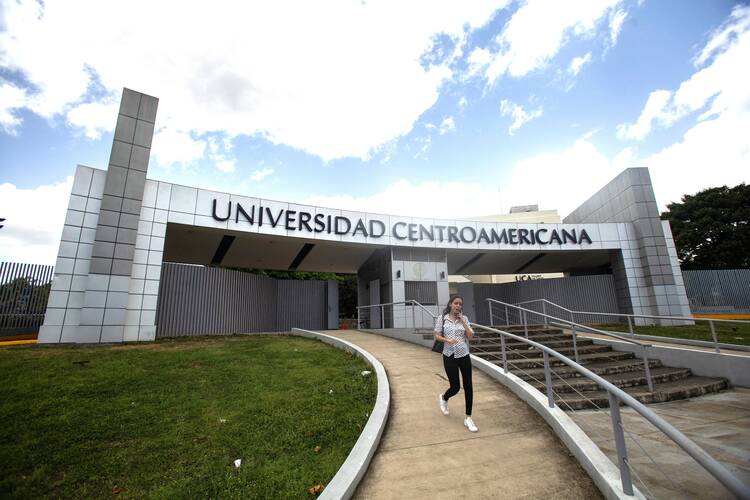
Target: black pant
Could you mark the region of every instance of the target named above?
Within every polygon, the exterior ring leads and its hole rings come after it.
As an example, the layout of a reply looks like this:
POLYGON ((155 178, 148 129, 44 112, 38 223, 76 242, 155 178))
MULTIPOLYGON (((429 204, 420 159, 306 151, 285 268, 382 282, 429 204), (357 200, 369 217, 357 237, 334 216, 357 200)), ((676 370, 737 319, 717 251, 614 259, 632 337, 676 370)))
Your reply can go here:
POLYGON ((466 415, 470 416, 472 413, 473 397, 472 374, 470 356, 465 356, 458 358, 443 355, 443 361, 445 370, 451 387, 444 393, 443 398, 446 402, 450 398, 458 393, 460 388, 459 379, 459 369, 463 382, 466 411, 466 415))

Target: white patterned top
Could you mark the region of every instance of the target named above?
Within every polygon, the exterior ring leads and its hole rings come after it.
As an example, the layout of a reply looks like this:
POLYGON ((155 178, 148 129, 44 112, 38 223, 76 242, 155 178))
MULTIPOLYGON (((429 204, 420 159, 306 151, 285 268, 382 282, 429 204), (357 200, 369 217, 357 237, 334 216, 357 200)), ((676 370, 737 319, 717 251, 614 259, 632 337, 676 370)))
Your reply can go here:
MULTIPOLYGON (((434 332, 448 339, 459 339, 458 343, 451 345, 446 342, 443 348, 443 355, 447 356, 454 355, 454 359, 469 355, 469 347, 464 326, 461 320, 454 321, 450 314, 446 314, 441 318, 437 318, 434 332)), ((468 324, 470 319, 465 315, 463 316, 468 324)))

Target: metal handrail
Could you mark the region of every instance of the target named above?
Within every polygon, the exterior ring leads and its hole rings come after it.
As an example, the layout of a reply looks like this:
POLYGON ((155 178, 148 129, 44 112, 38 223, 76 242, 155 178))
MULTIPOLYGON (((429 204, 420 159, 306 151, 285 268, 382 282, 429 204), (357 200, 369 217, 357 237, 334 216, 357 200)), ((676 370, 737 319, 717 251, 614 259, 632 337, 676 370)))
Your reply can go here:
POLYGON ((501 334, 503 366, 504 372, 509 373, 504 340, 506 336, 510 338, 530 345, 542 351, 543 355, 546 387, 549 407, 555 408, 551 379, 549 356, 554 357, 596 383, 606 391, 608 395, 623 490, 626 495, 633 495, 632 483, 624 437, 624 429, 619 408, 620 401, 633 409, 678 445, 734 495, 743 499, 750 499, 750 487, 742 482, 720 463, 686 436, 650 409, 627 393, 573 360, 548 347, 523 337, 491 327, 469 322, 472 326, 501 334))
MULTIPOLYGON (((650 344, 643 343, 633 339, 602 330, 561 318, 556 317, 545 313, 541 313, 519 306, 507 303, 491 298, 487 298, 489 309, 489 314, 490 324, 494 326, 492 311, 492 303, 496 303, 504 306, 513 308, 523 311, 522 317, 525 335, 528 339, 528 333, 527 312, 545 317, 545 323, 549 320, 561 322, 570 326, 573 338, 574 354, 577 362, 579 361, 576 340, 577 329, 581 329, 588 330, 597 334, 611 337, 640 346, 642 350, 642 354, 644 365, 644 370, 648 386, 650 392, 653 392, 653 381, 650 370, 647 348, 653 346, 650 344)), ((507 311, 506 313, 506 322, 507 320, 507 311)))
MULTIPOLYGON (((571 320, 573 320, 575 314, 583 315, 625 317, 628 321, 629 333, 632 338, 635 334, 633 327, 633 319, 640 318, 659 319, 677 321, 705 321, 709 323, 713 342, 716 353, 721 353, 717 335, 715 329, 714 323, 718 322, 723 323, 729 323, 750 324, 750 320, 742 320, 703 318, 690 316, 675 316, 655 315, 641 314, 619 313, 613 313, 586 311, 577 311, 569 309, 546 299, 535 299, 516 303, 516 305, 542 302, 544 312, 544 304, 546 303, 571 313, 571 320)), ((537 311, 533 314, 540 314, 537 311)))
MULTIPOLYGON (((381 307, 381 328, 384 328, 384 306, 403 305, 407 305, 416 306, 428 314, 436 321, 438 316, 428 309, 423 305, 415 300, 408 300, 406 301, 401 301, 377 304, 373 304, 360 306, 356 306, 357 314, 357 328, 359 328, 361 320, 360 317, 360 310, 363 309, 381 307)), ((416 324, 413 309, 412 311, 412 324, 416 332, 416 324)))
POLYGON ((550 304, 555 306, 568 312, 574 312, 572 310, 560 305, 550 301, 546 299, 532 299, 534 300, 529 300, 515 303, 515 305, 519 305, 533 303, 542 301, 550 304))
MULTIPOLYGON (((585 325, 577 323, 573 321, 557 317, 544 313, 542 313, 515 305, 490 298, 485 299, 491 303, 496 303, 505 306, 514 308, 532 314, 542 316, 548 319, 560 321, 575 327, 589 330, 602 335, 614 337, 618 339, 644 347, 650 347, 653 345, 640 342, 634 339, 609 332, 585 325)), ((492 317, 489 318, 492 325, 492 317)))
POLYGON ((652 319, 664 319, 686 321, 702 321, 715 322, 738 323, 749 324, 750 320, 744 320, 704 318, 691 316, 678 316, 656 315, 621 313, 614 313, 587 311, 582 311, 572 310, 548 300, 549 299, 536 299, 532 300, 515 303, 515 305, 526 304, 536 302, 544 302, 562 309, 576 314, 595 315, 611 316, 651 318, 652 319))

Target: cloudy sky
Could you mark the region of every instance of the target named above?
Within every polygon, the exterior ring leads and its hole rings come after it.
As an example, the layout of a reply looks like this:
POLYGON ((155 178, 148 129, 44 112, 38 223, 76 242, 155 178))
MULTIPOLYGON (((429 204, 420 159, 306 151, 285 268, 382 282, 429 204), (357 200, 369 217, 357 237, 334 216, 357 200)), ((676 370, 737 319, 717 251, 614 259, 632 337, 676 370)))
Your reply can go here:
POLYGON ((649 166, 660 208, 702 188, 750 181, 750 5, 718 0, 408 1, 257 2, 238 11, 238 2, 182 2, 178 13, 169 2, 46 1, 0 0, 0 219, 0 260, 54 263, 75 164, 106 168, 121 89, 128 87, 160 98, 149 178, 237 193, 332 207, 431 217, 464 217, 507 212, 512 205, 537 203, 564 216, 627 166, 649 166))

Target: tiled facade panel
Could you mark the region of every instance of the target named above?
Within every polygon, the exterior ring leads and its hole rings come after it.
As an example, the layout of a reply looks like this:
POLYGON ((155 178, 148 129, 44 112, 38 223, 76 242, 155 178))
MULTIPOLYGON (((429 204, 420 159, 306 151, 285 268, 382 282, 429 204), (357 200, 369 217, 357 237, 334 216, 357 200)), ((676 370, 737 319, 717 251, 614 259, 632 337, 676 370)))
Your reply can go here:
MULTIPOLYGON (((667 242, 672 240, 668 223, 661 221, 647 168, 628 168, 564 219, 564 223, 583 223, 606 222, 629 223, 633 230, 631 254, 623 248, 613 260, 612 266, 618 298, 622 312, 638 314, 688 316, 690 311, 681 304, 687 302, 676 252, 672 258, 667 242)), ((639 322, 650 322, 650 320, 639 320, 639 322)))
POLYGON ((79 166, 75 175, 61 239, 45 321, 39 332, 39 342, 76 342, 80 339, 78 330, 83 306, 99 211, 106 175, 105 171, 79 166))

